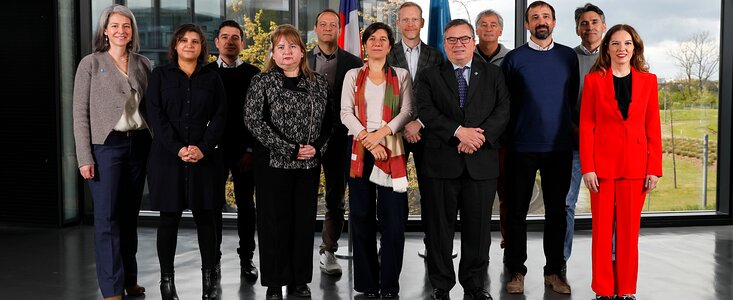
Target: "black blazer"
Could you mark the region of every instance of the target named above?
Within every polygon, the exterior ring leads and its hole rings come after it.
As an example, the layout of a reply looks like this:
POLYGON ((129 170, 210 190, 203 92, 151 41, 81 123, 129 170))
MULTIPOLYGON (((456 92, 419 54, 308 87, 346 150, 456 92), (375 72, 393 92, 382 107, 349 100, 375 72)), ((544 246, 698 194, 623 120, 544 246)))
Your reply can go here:
POLYGON ((460 177, 466 168, 470 177, 476 180, 484 180, 497 178, 499 174, 498 159, 499 138, 503 132, 509 119, 510 104, 509 95, 501 69, 493 65, 473 60, 470 71, 469 88, 463 110, 459 107, 458 84, 452 64, 448 61, 427 69, 418 75, 419 89, 416 97, 421 121, 425 126, 423 137, 425 144, 422 169, 425 176, 436 178, 453 179, 460 177), (459 141, 454 134, 459 125, 471 128, 483 128, 486 140, 485 145, 472 154, 458 154, 457 147, 459 141))
POLYGON ((255 139, 246 127, 244 121, 244 104, 249 86, 251 81, 254 76, 260 73, 260 69, 246 62, 235 68, 220 68, 216 61, 205 66, 218 73, 222 81, 226 93, 227 103, 227 120, 221 144, 225 160, 231 162, 236 162, 247 152, 247 148, 255 148, 255 139))
MULTIPOLYGON (((363 63, 361 59, 346 51, 338 47, 337 52, 337 67, 334 85, 331 89, 328 99, 331 116, 334 123, 334 129, 333 134, 336 135, 346 136, 346 127, 340 122, 340 113, 341 99, 344 77, 349 70, 363 66, 363 63)), ((315 71, 316 58, 312 48, 307 54, 308 67, 315 71)))
MULTIPOLYGON (((444 57, 443 53, 433 47, 421 42, 420 51, 415 78, 412 88, 413 95, 417 95, 417 90, 419 86, 418 75, 424 70, 429 67, 440 64, 444 61, 444 57)), ((403 68, 409 71, 409 67, 404 54, 403 43, 398 41, 387 56, 387 61, 390 66, 403 68)), ((412 113, 413 119, 417 119, 418 117, 417 101, 412 101, 412 113)))

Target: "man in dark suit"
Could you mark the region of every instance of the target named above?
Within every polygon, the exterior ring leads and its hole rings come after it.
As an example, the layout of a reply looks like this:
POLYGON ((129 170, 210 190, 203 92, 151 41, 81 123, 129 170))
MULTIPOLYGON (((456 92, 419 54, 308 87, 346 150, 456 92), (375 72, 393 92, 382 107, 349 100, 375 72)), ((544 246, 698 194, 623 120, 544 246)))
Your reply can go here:
MULTIPOLYGON (((334 255, 338 248, 338 240, 343 229, 344 217, 344 198, 350 151, 348 147, 349 141, 346 127, 339 121, 335 121, 333 133, 330 138, 327 150, 321 159, 325 178, 326 196, 325 194, 326 212, 322 234, 322 243, 320 247, 320 268, 323 273, 330 275, 339 275, 343 272, 334 255)), ((333 120, 339 120, 340 98, 344 78, 347 71, 354 68, 360 68, 363 64, 361 59, 339 48, 337 43, 340 32, 340 21, 338 13, 331 9, 325 9, 318 14, 314 29, 318 38, 316 47, 307 53, 308 66, 325 77, 329 84, 329 103, 333 120)))
MULTIPOLYGON (((443 54, 437 49, 428 45, 421 41, 420 36, 421 29, 424 25, 424 20, 422 17, 422 10, 419 5, 413 2, 405 2, 399 7, 397 26, 401 35, 401 42, 395 44, 387 57, 388 64, 395 67, 403 68, 409 71, 413 81, 413 95, 416 95, 418 84, 415 80, 422 71, 431 66, 437 65, 443 62, 443 54)), ((420 186, 422 176, 420 166, 424 144, 421 140, 421 134, 422 126, 418 118, 417 101, 413 101, 413 107, 412 112, 413 120, 406 124, 403 132, 406 158, 412 152, 419 188, 420 186)), ((418 254, 425 258, 424 250, 418 254)), ((422 192, 419 199, 423 199, 422 192)))
POLYGON ((432 299, 448 299, 449 292, 456 282, 451 255, 457 213, 460 211, 462 227, 461 242, 461 257, 458 278, 467 295, 474 299, 492 299, 484 287, 489 259, 491 209, 493 202, 499 173, 498 160, 498 141, 509 119, 509 94, 500 68, 494 65, 474 60, 474 28, 466 20, 456 19, 447 24, 444 31, 444 46, 448 61, 437 66, 429 68, 419 75, 417 97, 420 120, 425 126, 422 139, 425 144, 422 168, 424 179, 423 192, 425 196, 422 209, 423 222, 426 229, 428 275, 433 288, 432 299))
MULTIPOLYGON (((254 240, 256 217, 254 201, 254 181, 252 167, 252 147, 254 143, 254 138, 245 126, 243 118, 243 107, 247 89, 252 78, 261 71, 258 68, 243 61, 238 57, 244 46, 243 33, 239 24, 232 20, 227 20, 221 23, 214 41, 219 53, 218 59, 206 66, 217 72, 221 78, 226 92, 228 109, 226 126, 221 145, 224 155, 225 166, 224 173, 231 171, 233 181, 235 198, 237 205, 237 224, 239 240, 239 247, 237 251, 240 257, 240 263, 241 269, 240 278, 253 282, 258 279, 258 271, 252 260, 256 246, 254 240)), ((222 222, 221 210, 216 216, 218 241, 217 247, 218 253, 217 259, 221 257, 222 222)), ((217 263, 216 273, 220 276, 220 263, 217 263)))

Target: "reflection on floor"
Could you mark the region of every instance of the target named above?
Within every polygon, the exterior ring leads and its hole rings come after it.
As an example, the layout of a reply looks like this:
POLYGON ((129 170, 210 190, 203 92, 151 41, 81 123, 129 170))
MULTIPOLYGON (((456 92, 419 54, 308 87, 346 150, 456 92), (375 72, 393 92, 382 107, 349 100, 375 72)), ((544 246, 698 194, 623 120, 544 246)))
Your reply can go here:
MULTIPOLYGON (((92 228, 87 225, 62 229, 47 229, 0 227, 0 282, 2 299, 101 299, 96 280, 92 241, 92 228)), ((664 228, 642 228, 640 240, 640 268, 638 290, 638 299, 733 299, 733 226, 664 228)), ((502 291, 502 252, 498 245, 498 234, 495 233, 490 253, 491 262, 487 287, 495 299, 590 299, 594 296, 590 288, 591 269, 590 250, 590 231, 581 231, 576 234, 573 255, 568 264, 568 278, 573 290, 572 296, 561 296, 544 287, 542 280, 542 268, 544 264, 541 233, 529 233, 528 273, 526 279, 524 295, 508 295, 502 291)), ((181 229, 176 259, 176 283, 181 299, 195 299, 201 296, 200 263, 194 229, 181 229)), ((226 230, 224 240, 222 299, 263 299, 265 290, 260 284, 240 284, 238 258, 235 251, 237 243, 236 230, 226 230)), ((401 280, 401 299, 427 299, 431 290, 423 261, 416 254, 422 243, 422 233, 408 233, 405 259, 401 280)), ((155 246, 155 228, 140 228, 139 267, 139 282, 148 289, 147 299, 159 299, 159 269, 155 246)), ((351 299, 358 295, 352 289, 352 266, 348 260, 341 260, 345 273, 340 278, 321 275, 317 266, 318 260, 314 254, 314 276, 310 285, 314 299, 351 299)), ((452 299, 463 299, 463 291, 458 284, 451 292, 452 299)), ((321 237, 315 236, 314 253, 321 237)), ((456 236, 454 247, 459 247, 460 236, 456 236)))

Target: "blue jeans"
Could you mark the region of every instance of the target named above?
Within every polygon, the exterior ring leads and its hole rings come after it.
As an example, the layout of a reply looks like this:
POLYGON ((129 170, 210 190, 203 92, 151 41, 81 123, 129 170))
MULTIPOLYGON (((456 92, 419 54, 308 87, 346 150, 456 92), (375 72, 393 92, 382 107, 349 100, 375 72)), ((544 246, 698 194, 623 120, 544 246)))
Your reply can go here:
POLYGON ((570 187, 566 198, 567 226, 564 247, 564 259, 567 261, 571 255, 574 230, 574 222, 576 205, 578 198, 580 185, 582 177, 580 168, 579 151, 573 151, 572 171, 570 187))

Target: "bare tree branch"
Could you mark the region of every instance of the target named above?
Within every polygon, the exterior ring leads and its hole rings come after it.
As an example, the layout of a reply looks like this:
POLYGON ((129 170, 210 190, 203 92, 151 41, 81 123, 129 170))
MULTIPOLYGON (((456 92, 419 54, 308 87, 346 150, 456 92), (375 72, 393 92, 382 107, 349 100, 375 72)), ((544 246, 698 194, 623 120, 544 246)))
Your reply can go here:
POLYGON ((685 40, 680 43, 678 48, 667 52, 667 53, 677 61, 677 65, 681 68, 687 81, 687 89, 688 95, 692 95, 693 80, 697 80, 698 88, 698 92, 704 92, 706 88, 706 84, 712 76, 716 74, 719 62, 719 49, 717 44, 708 31, 702 31, 693 34, 685 40))

